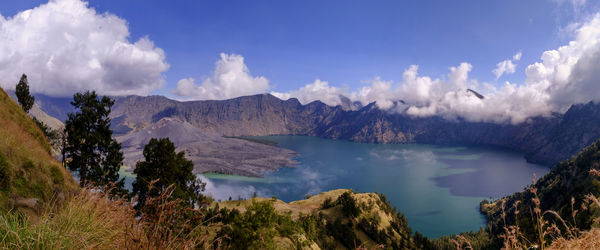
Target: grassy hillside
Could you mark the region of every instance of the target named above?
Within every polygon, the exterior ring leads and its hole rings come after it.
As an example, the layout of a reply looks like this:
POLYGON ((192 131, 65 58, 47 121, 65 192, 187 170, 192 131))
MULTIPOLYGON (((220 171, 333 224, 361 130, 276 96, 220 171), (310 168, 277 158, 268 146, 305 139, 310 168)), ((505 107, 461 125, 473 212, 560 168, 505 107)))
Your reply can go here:
POLYGON ((0 208, 9 209, 22 203, 24 198, 35 198, 42 202, 51 200, 55 195, 62 196, 66 193, 76 190, 77 186, 72 177, 51 154, 50 145, 42 132, 32 119, 0 88, 0 208))
POLYGON ((209 231, 213 232, 211 237, 223 237, 223 244, 236 249, 283 248, 288 249, 352 249, 357 248, 376 249, 381 247, 393 249, 413 249, 434 248, 433 243, 420 235, 413 236, 405 217, 394 209, 383 195, 372 193, 354 193, 350 190, 340 189, 322 193, 303 200, 286 203, 274 198, 255 198, 247 200, 216 202, 212 204, 206 216, 216 222, 209 231), (261 218, 258 222, 252 218, 261 218))
MULTIPOLYGON (((540 242, 549 242, 555 239, 563 240, 578 237, 578 231, 591 229, 599 226, 600 211, 596 197, 600 197, 600 179, 594 170, 600 169, 600 139, 571 159, 561 162, 548 173, 523 191, 491 203, 482 202, 482 211, 488 216, 488 226, 493 235, 499 236, 506 233, 506 229, 518 228, 518 238, 530 242, 529 244, 541 244, 540 242), (559 234, 545 232, 553 229, 553 223, 560 232, 559 234)), ((499 238, 495 238, 495 242, 503 241, 499 238)))

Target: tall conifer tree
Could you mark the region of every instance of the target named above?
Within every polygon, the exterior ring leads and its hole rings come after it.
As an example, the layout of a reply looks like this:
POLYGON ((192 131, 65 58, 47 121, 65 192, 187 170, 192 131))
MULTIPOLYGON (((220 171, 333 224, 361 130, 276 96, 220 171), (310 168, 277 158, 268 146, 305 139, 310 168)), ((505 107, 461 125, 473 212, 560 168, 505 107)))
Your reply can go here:
POLYGON ((87 91, 84 93, 78 93, 74 95, 74 99, 71 103, 75 108, 75 113, 68 113, 68 118, 65 123, 66 139, 65 156, 71 160, 66 163, 68 169, 79 172, 80 185, 84 186, 91 183, 100 186, 104 186, 114 182, 115 186, 114 192, 124 192, 123 188, 124 184, 123 179, 119 180, 119 175, 118 173, 123 161, 123 155, 121 151, 121 144, 112 138, 111 121, 109 117, 114 101, 107 97, 99 98, 95 91, 87 91))
POLYGON ((17 97, 19 103, 23 109, 26 113, 31 109, 34 103, 35 99, 34 97, 30 95, 29 87, 27 77, 24 73, 19 82, 16 86, 16 90, 15 93, 17 97))

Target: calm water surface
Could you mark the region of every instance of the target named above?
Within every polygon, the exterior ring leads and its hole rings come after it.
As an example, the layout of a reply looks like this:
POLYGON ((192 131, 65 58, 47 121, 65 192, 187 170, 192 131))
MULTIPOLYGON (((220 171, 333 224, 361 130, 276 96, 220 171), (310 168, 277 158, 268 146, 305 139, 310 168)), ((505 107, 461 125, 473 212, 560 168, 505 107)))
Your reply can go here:
POLYGON ((479 202, 486 198, 498 198, 521 190, 529 183, 534 173, 541 176, 547 172, 548 168, 526 162, 522 154, 496 148, 480 147, 456 147, 415 144, 409 145, 369 144, 330 140, 303 136, 270 136, 261 138, 277 142, 279 146, 293 150, 301 155, 295 159, 301 163, 296 168, 286 168, 266 173, 264 178, 253 178, 213 174, 205 174, 203 178, 207 181, 207 192, 217 199, 225 200, 230 197, 234 199, 251 197, 255 193, 259 196, 270 197, 275 196, 286 202, 302 199, 307 194, 313 195, 325 191, 341 188, 348 188, 364 192, 377 192, 384 193, 393 205, 406 216, 411 227, 429 237, 435 237, 478 229, 484 225, 485 219, 478 211, 479 202))

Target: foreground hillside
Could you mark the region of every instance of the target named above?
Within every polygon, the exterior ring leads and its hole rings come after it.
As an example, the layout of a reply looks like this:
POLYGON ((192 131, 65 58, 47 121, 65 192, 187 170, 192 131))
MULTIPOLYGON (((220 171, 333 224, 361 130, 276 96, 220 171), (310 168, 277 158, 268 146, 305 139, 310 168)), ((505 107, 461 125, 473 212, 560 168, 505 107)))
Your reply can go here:
POLYGON ((253 198, 249 200, 219 202, 212 204, 211 212, 222 215, 214 227, 219 232, 216 236, 227 235, 232 238, 227 242, 236 249, 253 248, 255 243, 262 244, 262 242, 253 242, 252 228, 259 233, 263 230, 273 235, 273 242, 262 246, 269 248, 276 246, 288 249, 299 247, 315 249, 354 248, 360 247, 372 249, 382 245, 396 249, 405 249, 424 248, 423 244, 432 244, 427 240, 422 238, 414 239, 404 216, 396 212, 386 200, 384 196, 371 193, 356 194, 349 190, 340 189, 319 194, 304 200, 285 203, 277 199, 259 198, 253 198), (246 215, 263 219, 256 222, 246 215), (249 227, 245 224, 248 219, 250 223, 256 224, 249 227), (238 242, 239 237, 244 237, 243 242, 238 242), (224 211, 240 211, 232 213, 224 211))
POLYGON ((77 186, 72 177, 59 162, 52 157, 49 143, 40 129, 20 107, 0 88, 0 207, 4 209, 16 207, 23 209, 35 209, 39 207, 39 203, 48 201, 54 198, 64 197, 68 193, 76 190, 77 186))
MULTIPOLYGON (((552 233, 546 234, 546 230, 553 230, 553 224, 561 233, 559 235, 568 239, 574 238, 570 242, 576 242, 577 232, 581 230, 589 230, 600 226, 600 209, 597 197, 600 197, 600 175, 597 170, 600 169, 600 139, 586 148, 576 156, 557 165, 551 171, 525 190, 491 203, 482 202, 482 210, 487 216, 489 229, 492 234, 498 236, 506 233, 506 228, 515 227, 519 228, 518 232, 520 236, 532 242, 548 241, 553 240, 552 233), (540 239, 540 231, 544 236, 540 239)), ((594 229, 589 233, 581 236, 590 238, 590 234, 598 234, 598 230, 594 229)), ((499 238, 494 239, 497 243, 503 240, 499 238)), ((560 242, 568 244, 563 237, 560 242)))

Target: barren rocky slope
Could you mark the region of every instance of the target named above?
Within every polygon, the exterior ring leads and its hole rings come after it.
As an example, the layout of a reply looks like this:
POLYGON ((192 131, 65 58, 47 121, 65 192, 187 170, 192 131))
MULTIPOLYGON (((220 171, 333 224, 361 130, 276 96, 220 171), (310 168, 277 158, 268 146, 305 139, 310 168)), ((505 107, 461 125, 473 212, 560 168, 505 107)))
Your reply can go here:
POLYGON ((205 132, 189 123, 173 118, 164 118, 144 129, 124 135, 117 136, 116 140, 121 143, 126 165, 135 166, 136 162, 143 159, 142 153, 144 145, 152 138, 162 138, 167 137, 177 145, 177 151, 186 151, 186 157, 194 162, 194 173, 213 172, 258 177, 266 170, 275 170, 280 167, 291 167, 297 163, 291 159, 297 154, 290 150, 234 138, 225 138, 216 134, 205 132))

